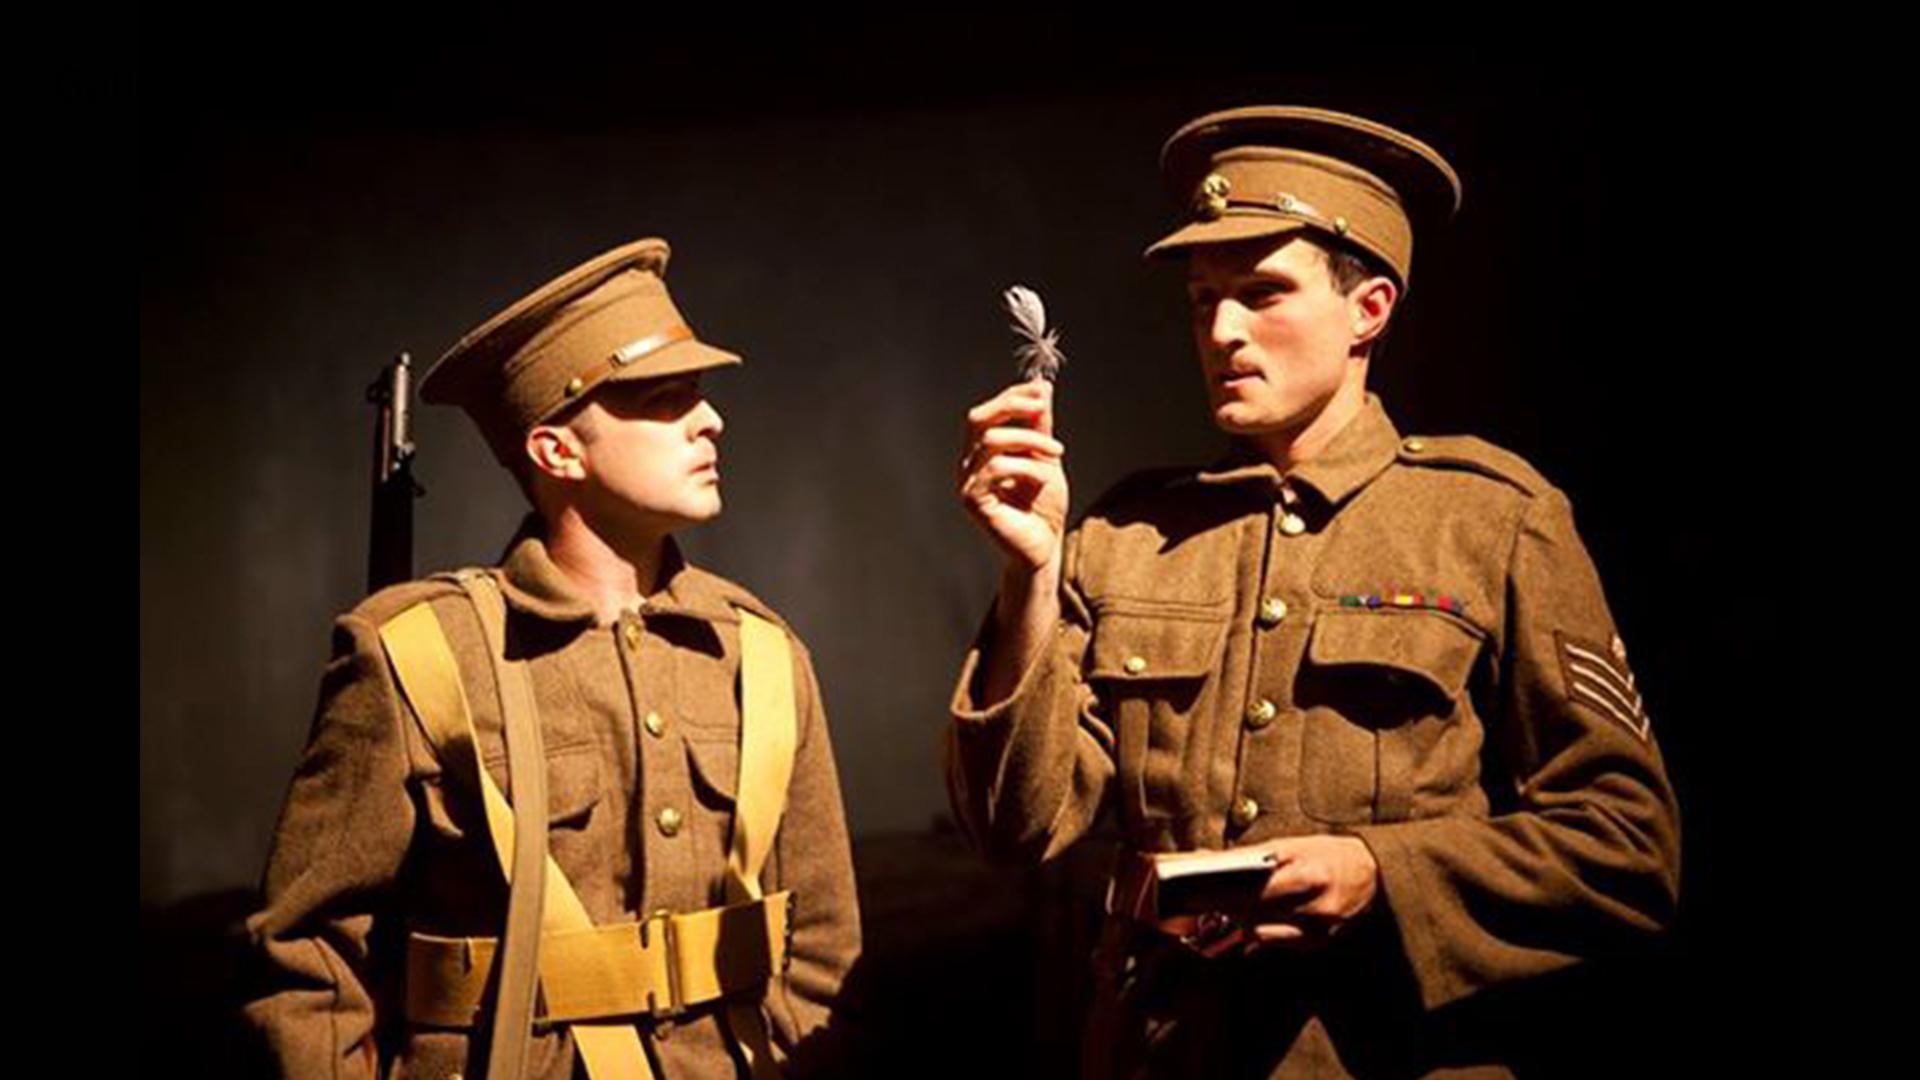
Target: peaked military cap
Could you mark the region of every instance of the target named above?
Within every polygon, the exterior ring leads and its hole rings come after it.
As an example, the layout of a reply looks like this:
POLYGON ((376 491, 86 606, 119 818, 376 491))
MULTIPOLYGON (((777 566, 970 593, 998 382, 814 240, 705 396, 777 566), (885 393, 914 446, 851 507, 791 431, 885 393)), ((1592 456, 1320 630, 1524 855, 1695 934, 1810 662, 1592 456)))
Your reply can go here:
POLYGON ((430 403, 459 405, 475 420, 498 460, 510 467, 522 456, 525 433, 589 394, 602 382, 656 378, 740 363, 742 358, 699 341, 671 300, 663 280, 671 249, 665 239, 649 238, 626 244, 573 268, 506 308, 460 339, 423 378, 420 395, 430 403))
POLYGON ((1458 208, 1463 190, 1455 171, 1437 151, 1408 135, 1364 118, 1309 107, 1253 106, 1212 113, 1185 124, 1164 145, 1161 160, 1163 179, 1187 211, 1181 225, 1147 249, 1149 258, 1202 245, 1277 236, 1310 229, 1344 239, 1379 257, 1406 284, 1410 271, 1414 234, 1446 222, 1458 208))

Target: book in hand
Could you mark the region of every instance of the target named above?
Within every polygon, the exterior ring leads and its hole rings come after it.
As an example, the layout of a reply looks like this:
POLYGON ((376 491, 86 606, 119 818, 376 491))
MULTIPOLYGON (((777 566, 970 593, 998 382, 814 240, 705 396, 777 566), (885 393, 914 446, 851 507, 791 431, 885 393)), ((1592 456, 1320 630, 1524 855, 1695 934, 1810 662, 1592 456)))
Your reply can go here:
POLYGON ((1116 880, 1116 899, 1135 920, 1154 923, 1204 955, 1214 956, 1243 941, 1265 884, 1279 862, 1272 852, 1253 849, 1229 849, 1135 856, 1125 861, 1116 880))

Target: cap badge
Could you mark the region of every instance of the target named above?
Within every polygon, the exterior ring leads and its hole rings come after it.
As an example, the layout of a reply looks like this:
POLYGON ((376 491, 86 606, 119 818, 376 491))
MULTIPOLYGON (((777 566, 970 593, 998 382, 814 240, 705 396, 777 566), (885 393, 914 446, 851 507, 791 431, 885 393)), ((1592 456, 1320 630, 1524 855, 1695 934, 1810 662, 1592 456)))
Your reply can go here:
POLYGON ((1231 184, 1223 175, 1216 173, 1209 173, 1202 182, 1200 192, 1201 197, 1199 209, 1202 216, 1210 221, 1223 215, 1228 207, 1227 198, 1231 190, 1231 184))

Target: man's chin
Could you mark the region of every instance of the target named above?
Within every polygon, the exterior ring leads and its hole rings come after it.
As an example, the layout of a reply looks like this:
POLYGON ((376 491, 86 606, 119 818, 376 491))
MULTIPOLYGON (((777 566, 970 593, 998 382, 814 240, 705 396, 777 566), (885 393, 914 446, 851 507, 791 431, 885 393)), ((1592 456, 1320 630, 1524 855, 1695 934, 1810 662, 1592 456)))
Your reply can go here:
POLYGON ((672 511, 660 512, 656 519, 656 527, 664 525, 664 531, 671 533, 704 524, 719 517, 723 509, 723 503, 717 492, 710 497, 676 507, 672 511))
POLYGON ((1239 436, 1252 436, 1266 433, 1276 429, 1280 426, 1259 411, 1239 402, 1228 402, 1214 408, 1212 418, 1217 428, 1230 435, 1239 436))

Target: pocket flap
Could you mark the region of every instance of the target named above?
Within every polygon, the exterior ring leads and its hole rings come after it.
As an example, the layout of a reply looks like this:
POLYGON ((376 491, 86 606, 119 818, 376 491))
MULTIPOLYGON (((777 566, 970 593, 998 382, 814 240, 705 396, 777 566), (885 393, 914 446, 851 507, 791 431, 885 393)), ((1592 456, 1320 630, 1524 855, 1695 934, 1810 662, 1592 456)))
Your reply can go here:
POLYGON ((1226 618, 1184 613, 1136 613, 1109 611, 1099 616, 1090 647, 1091 677, 1130 681, 1144 681, 1204 677, 1217 669, 1223 649, 1228 622, 1226 618))
POLYGON ((549 755, 548 782, 550 821, 558 823, 584 817, 601 798, 601 776, 596 748, 589 745, 560 751, 549 755))
POLYGON ((1481 635, 1458 620, 1440 614, 1421 611, 1338 611, 1322 611, 1316 621, 1309 646, 1308 661, 1317 665, 1371 665, 1411 673, 1450 700, 1461 694, 1480 648, 1481 635))
MULTIPOLYGON (((584 817, 601 798, 601 778, 596 748, 590 744, 579 744, 547 753, 547 792, 550 823, 561 823, 584 817)), ((507 779, 504 791, 510 803, 514 800, 510 777, 503 754, 487 758, 487 767, 498 784, 503 776, 507 779)))
POLYGON ((737 743, 731 741, 685 738, 693 778, 707 791, 729 804, 736 800, 739 759, 739 749, 737 743))

